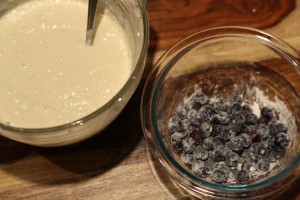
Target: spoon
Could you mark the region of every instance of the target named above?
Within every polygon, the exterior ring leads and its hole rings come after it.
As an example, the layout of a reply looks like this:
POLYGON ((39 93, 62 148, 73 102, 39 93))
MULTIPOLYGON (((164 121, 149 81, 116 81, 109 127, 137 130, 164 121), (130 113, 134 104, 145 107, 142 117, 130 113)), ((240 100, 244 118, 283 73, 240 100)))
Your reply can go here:
POLYGON ((89 47, 90 46, 93 44, 94 36, 94 21, 96 10, 98 0, 89 0, 88 7, 88 15, 87 24, 86 39, 86 43, 89 47))

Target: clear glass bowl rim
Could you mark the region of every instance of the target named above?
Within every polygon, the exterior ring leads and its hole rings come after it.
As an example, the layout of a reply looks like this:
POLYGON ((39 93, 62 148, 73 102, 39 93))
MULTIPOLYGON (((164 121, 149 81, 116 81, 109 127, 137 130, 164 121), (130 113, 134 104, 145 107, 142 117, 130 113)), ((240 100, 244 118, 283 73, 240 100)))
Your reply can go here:
MULTIPOLYGON (((179 41, 162 55, 155 65, 148 78, 145 85, 142 97, 141 113, 144 135, 149 148, 155 158, 159 160, 160 164, 174 167, 180 178, 178 176, 174 176, 173 172, 165 168, 168 174, 177 182, 185 187, 197 192, 201 185, 212 189, 231 192, 240 191, 238 192, 258 190, 278 181, 292 171, 295 170, 300 163, 300 154, 299 152, 294 160, 283 170, 274 176, 263 181, 246 185, 225 185, 209 182, 194 175, 179 164, 168 151, 160 134, 156 120, 156 103, 158 98, 158 94, 163 82, 163 81, 171 66, 166 65, 161 71, 157 69, 163 61, 167 58, 169 53, 174 49, 178 48, 182 43, 185 44, 184 48, 180 52, 186 53, 196 45, 206 40, 210 40, 219 37, 242 38, 246 40, 254 40, 262 44, 280 51, 285 59, 292 61, 293 66, 300 75, 300 66, 297 59, 299 59, 300 57, 299 53, 289 44, 277 37, 260 30, 252 28, 237 26, 226 26, 222 27, 218 27, 198 32, 187 37, 179 41), (150 121, 151 130, 147 130, 144 116, 148 114, 144 112, 145 101, 149 101, 149 105, 150 113, 148 113, 151 123, 150 121), (186 185, 179 179, 184 178, 183 175, 188 178, 189 181, 200 185, 186 185), (285 47, 289 50, 288 55, 286 52, 282 52, 273 42, 275 42, 285 47), (147 87, 151 87, 151 92, 149 100, 144 99, 145 94, 149 88, 147 87), (187 41, 198 37, 203 38, 194 43, 190 44, 187 41), (147 135, 147 131, 154 136, 155 141, 149 141, 147 135), (154 83, 151 83, 151 77, 160 72, 154 83), (153 149, 154 145, 157 149, 153 149), (162 157, 164 159, 158 159, 162 157)), ((176 55, 167 63, 170 64, 181 58, 176 55)), ((289 183, 296 179, 299 177, 295 177, 289 183)), ((272 193, 277 191, 273 190, 272 193)))

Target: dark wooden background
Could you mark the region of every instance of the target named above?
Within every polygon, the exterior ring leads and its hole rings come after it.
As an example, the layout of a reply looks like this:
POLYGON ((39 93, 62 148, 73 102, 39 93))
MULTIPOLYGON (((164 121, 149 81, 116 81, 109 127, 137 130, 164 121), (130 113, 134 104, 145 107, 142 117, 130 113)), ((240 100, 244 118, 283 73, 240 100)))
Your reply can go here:
MULTIPOLYGON (((53 148, 41 148, 22 144, 0 137, 0 199, 136 199, 195 199, 168 177, 146 148, 140 123, 139 107, 144 78, 128 105, 118 118, 103 132, 83 142, 65 147, 53 148)), ((146 77, 153 64, 164 51, 176 42, 191 33, 213 27, 228 25, 239 25, 257 28, 267 31, 284 39, 300 51, 300 0, 178 0, 148 0, 147 6, 150 20, 151 38, 148 54, 148 59, 144 77, 146 77)), ((282 199, 293 200, 300 199, 300 178, 288 190, 276 199, 282 199)))

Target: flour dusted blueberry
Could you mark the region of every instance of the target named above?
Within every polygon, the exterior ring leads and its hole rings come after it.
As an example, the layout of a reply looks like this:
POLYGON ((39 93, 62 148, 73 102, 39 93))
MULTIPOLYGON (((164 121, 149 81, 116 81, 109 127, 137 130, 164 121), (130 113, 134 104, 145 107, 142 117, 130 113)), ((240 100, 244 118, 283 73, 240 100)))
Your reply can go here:
POLYGON ((248 124, 255 125, 256 124, 258 119, 256 115, 252 113, 245 116, 245 123, 248 124))
POLYGON ((176 111, 177 116, 181 119, 182 119, 182 120, 187 118, 187 114, 189 110, 188 106, 187 106, 184 104, 179 104, 177 107, 175 113, 176 111))
POLYGON ((196 100, 197 98, 197 102, 199 102, 201 106, 202 106, 208 103, 209 99, 208 96, 201 91, 197 92, 195 95, 196 100))
POLYGON ((203 141, 203 138, 201 136, 200 131, 193 131, 190 133, 190 137, 194 140, 195 145, 201 145, 203 141))
POLYGON ((288 130, 287 127, 285 127, 282 123, 272 122, 269 125, 269 134, 273 136, 275 136, 280 133, 283 132, 283 133, 287 133, 288 130))
POLYGON ((194 109, 198 110, 200 109, 202 105, 206 104, 208 102, 208 98, 203 92, 199 91, 198 91, 189 98, 191 104, 191 108, 194 109))
POLYGON ((242 162, 241 169, 243 171, 249 172, 251 167, 253 167, 253 163, 249 160, 245 160, 242 162))
POLYGON ((226 141, 229 141, 236 136, 236 131, 231 128, 233 127, 227 126, 223 126, 222 130, 221 135, 226 141))
POLYGON ((221 112, 217 113, 214 117, 214 121, 220 124, 223 124, 224 125, 228 123, 229 121, 229 115, 225 112, 221 112))
POLYGON ((228 150, 226 147, 222 146, 216 146, 214 150, 212 151, 211 156, 212 160, 215 162, 219 162, 226 161, 226 159, 227 153, 231 152, 229 151, 228 150))
POLYGON ((205 121, 209 120, 210 116, 209 112, 203 109, 200 109, 197 113, 196 118, 197 116, 197 119, 200 123, 205 121))
POLYGON ((252 110, 250 106, 248 105, 243 105, 241 110, 241 114, 245 117, 248 115, 252 114, 253 111, 252 110))
POLYGON ((171 136, 171 140, 173 147, 177 150, 175 151, 180 151, 182 148, 182 142, 184 135, 182 133, 176 132, 172 134, 171 136))
POLYGON ((205 163, 204 162, 200 160, 195 160, 197 161, 193 162, 191 168, 192 172, 194 172, 196 174, 202 176, 200 175, 204 174, 205 167, 205 163))
POLYGON ((205 139, 204 138, 202 145, 203 148, 209 151, 213 149, 214 147, 213 141, 214 143, 213 138, 214 137, 210 137, 205 139))
POLYGON ((242 105, 240 103, 236 102, 234 102, 231 106, 231 112, 234 113, 239 113, 242 109, 242 105))
POLYGON ((168 124, 168 129, 171 133, 180 132, 183 130, 183 125, 181 120, 177 117, 174 116, 170 118, 168 124))
POLYGON ((252 144, 249 150, 249 156, 253 161, 257 161, 264 158, 267 152, 267 148, 266 150, 260 143, 255 143, 253 144, 252 144))
POLYGON ((232 138, 229 143, 229 145, 232 150, 237 152, 242 150, 244 146, 244 141, 242 137, 238 136, 237 136, 233 138, 232 138))
POLYGON ((245 120, 243 115, 239 113, 234 113, 230 116, 229 125, 234 131, 239 132, 241 131, 245 120))
POLYGON ((187 119, 192 123, 196 125, 199 125, 199 122, 197 116, 198 111, 194 109, 190 109, 192 110, 188 111, 187 115, 187 119))
POLYGON ((257 126, 257 132, 259 135, 261 139, 266 139, 268 137, 269 133, 269 127, 267 125, 261 124, 257 126))
POLYGON ((257 165, 258 169, 265 172, 269 171, 270 165, 270 161, 266 159, 262 159, 258 161, 257 165))
POLYGON ((286 151, 285 148, 277 147, 272 147, 268 152, 267 157, 270 162, 275 162, 280 159, 282 159, 285 155, 286 151))
POLYGON ((195 157, 196 158, 202 160, 207 160, 209 156, 209 152, 201 146, 198 146, 194 148, 193 153, 195 157))
POLYGON ((233 152, 229 153, 231 154, 228 154, 226 161, 226 164, 230 167, 236 167, 238 165, 239 161, 239 155, 233 152))
POLYGON ((280 133, 276 135, 275 143, 281 147, 287 147, 289 143, 290 139, 288 137, 285 133, 280 133))
POLYGON ((239 136, 243 139, 243 147, 247 148, 251 146, 252 142, 252 138, 250 137, 251 136, 245 133, 243 133, 239 136))
POLYGON ((204 121, 206 122, 201 123, 199 127, 201 136, 203 137, 201 138, 206 138, 210 137, 212 130, 212 124, 208 121, 204 121))
POLYGON ((196 159, 193 154, 183 152, 181 155, 181 158, 184 163, 191 165, 195 162, 196 159))
POLYGON ((222 132, 223 126, 224 125, 218 124, 212 124, 212 133, 211 134, 213 137, 220 136, 222 132))
POLYGON ((249 134, 252 139, 252 140, 255 144, 255 142, 260 142, 261 141, 261 137, 257 129, 257 127, 255 127, 255 129, 250 130, 248 134, 249 134))
POLYGON ((225 104, 223 99, 222 98, 218 98, 216 99, 212 102, 212 106, 215 112, 217 112, 224 111, 225 107, 225 104))
POLYGON ((210 176, 213 181, 217 183, 224 183, 228 180, 229 176, 229 172, 227 170, 219 168, 215 168, 217 169, 213 169, 211 174, 210 176))
POLYGON ((185 153, 186 151, 186 153, 190 153, 194 150, 195 146, 195 143, 193 139, 191 138, 186 138, 184 139, 183 139, 182 143, 182 147, 185 153))
POLYGON ((220 145, 221 146, 225 146, 226 142, 224 138, 219 136, 215 137, 213 139, 213 144, 214 148, 215 148, 220 145))
POLYGON ((266 107, 263 107, 261 110, 261 120, 262 118, 261 122, 265 123, 263 124, 267 124, 273 119, 274 115, 273 112, 270 108, 266 107))
POLYGON ((249 173, 246 171, 239 171, 236 176, 236 180, 240 183, 243 184, 247 184, 251 179, 249 173))

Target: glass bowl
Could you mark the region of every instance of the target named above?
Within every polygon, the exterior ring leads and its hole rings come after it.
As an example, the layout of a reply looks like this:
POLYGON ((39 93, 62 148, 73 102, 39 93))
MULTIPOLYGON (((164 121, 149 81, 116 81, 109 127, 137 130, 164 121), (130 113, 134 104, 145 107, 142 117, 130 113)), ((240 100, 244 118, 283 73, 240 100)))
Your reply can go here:
MULTIPOLYGON (((38 146, 44 146, 48 147, 55 146, 60 146, 75 143, 83 140, 101 131, 109 125, 119 114, 123 109, 135 91, 141 79, 144 69, 148 45, 149 35, 149 31, 148 18, 145 6, 146 2, 145 0, 115 0, 111 1, 105 1, 106 4, 115 15, 117 20, 124 26, 125 31, 129 38, 130 46, 132 50, 132 71, 128 80, 115 96, 100 108, 84 117, 73 122, 53 127, 41 128, 28 128, 16 127, 0 123, 0 135, 20 142, 38 146)), ((29 0, 15 1, 0 0, 0 12, 2 16, 8 11, 13 9, 17 5, 24 2, 26 3, 29 0)), ((75 51, 73 56, 76 56, 75 51)))
POLYGON ((141 115, 143 130, 147 145, 154 156, 171 177, 188 191, 204 199, 258 199, 272 196, 273 197, 298 178, 300 173, 300 114, 299 110, 300 80, 299 55, 295 49, 280 39, 262 31, 250 28, 240 27, 220 27, 199 32, 185 38, 166 51, 156 64, 149 76, 144 87, 141 105, 141 115), (235 184, 228 184, 216 183, 196 175, 190 169, 182 160, 179 153, 173 147, 168 127, 169 119, 174 115, 177 105, 192 94, 198 87, 209 97, 212 98, 242 95, 245 100, 258 107, 267 106, 277 109, 278 119, 288 126, 290 141, 286 154, 279 166, 275 168, 266 176, 246 184, 239 183, 235 184))

